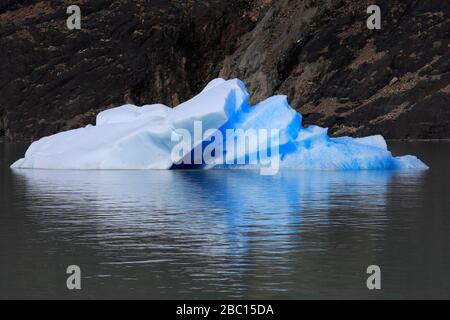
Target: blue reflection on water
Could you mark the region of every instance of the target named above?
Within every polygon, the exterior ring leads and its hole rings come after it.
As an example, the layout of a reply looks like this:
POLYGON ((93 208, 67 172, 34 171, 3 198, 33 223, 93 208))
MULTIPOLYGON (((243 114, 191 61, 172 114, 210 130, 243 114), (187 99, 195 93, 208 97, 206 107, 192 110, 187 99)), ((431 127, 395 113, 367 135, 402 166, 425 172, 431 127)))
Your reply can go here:
MULTIPOLYGON (((22 183, 35 207, 44 214, 44 208, 61 213, 67 212, 68 216, 55 216, 62 221, 76 223, 91 222, 108 226, 140 228, 143 222, 162 222, 168 225, 172 223, 179 225, 180 229, 193 234, 209 234, 212 238, 226 235, 230 243, 239 244, 232 250, 244 250, 248 241, 248 233, 254 231, 265 231, 262 235, 268 241, 282 240, 293 232, 297 232, 305 213, 309 216, 315 211, 323 214, 314 217, 318 223, 327 223, 327 213, 334 208, 349 206, 356 208, 361 205, 366 209, 383 207, 386 200, 386 191, 392 178, 400 174, 393 171, 300 172, 296 171, 286 171, 274 176, 262 176, 256 171, 237 170, 233 171, 62 171, 45 170, 14 170, 18 183, 22 183), (85 220, 77 221, 79 215, 85 216, 85 220)), ((157 233, 165 230, 152 230, 157 233)))
MULTIPOLYGON (((412 174, 388 171, 303 172, 299 171, 284 171, 274 176, 261 176, 258 171, 228 170, 194 171, 81 171, 15 170, 15 188, 20 188, 42 232, 58 235, 58 241, 68 241, 82 247, 89 246, 101 266, 139 266, 147 272, 164 273, 166 277, 182 278, 179 286, 197 288, 206 281, 222 292, 232 292, 231 297, 237 297, 248 288, 242 277, 250 275, 263 279, 270 278, 273 272, 282 280, 262 282, 261 290, 285 290, 289 286, 283 279, 296 273, 299 267, 292 253, 307 251, 328 252, 330 248, 330 226, 345 226, 346 230, 363 230, 363 235, 383 228, 386 221, 385 205, 392 180, 398 177, 407 182, 418 178, 420 173, 412 174)), ((99 274, 113 273, 110 269, 98 271, 99 274)), ((117 273, 122 274, 124 269, 117 269, 117 273)))

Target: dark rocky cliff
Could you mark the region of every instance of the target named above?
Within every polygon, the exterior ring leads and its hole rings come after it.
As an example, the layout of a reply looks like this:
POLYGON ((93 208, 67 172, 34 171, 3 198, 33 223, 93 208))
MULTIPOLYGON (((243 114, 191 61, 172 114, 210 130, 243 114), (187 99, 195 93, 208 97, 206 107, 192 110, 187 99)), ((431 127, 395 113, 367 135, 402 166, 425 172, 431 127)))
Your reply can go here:
POLYGON ((373 1, 382 8, 382 30, 368 30, 366 26, 366 8, 372 1, 281 0, 277 1, 264 0, 242 1, 234 0, 186 1, 142 0, 7 1, 0 3, 0 135, 12 140, 32 140, 53 133, 94 122, 94 115, 101 110, 125 103, 141 104, 159 102, 174 106, 192 96, 211 79, 219 76, 241 78, 248 86, 255 102, 275 93, 288 95, 292 105, 305 115, 305 123, 316 123, 328 127, 334 135, 350 134, 355 136, 380 133, 389 138, 450 138, 450 2, 441 0, 417 1, 373 1), (82 8, 82 30, 69 31, 66 26, 66 7, 76 3, 82 8))

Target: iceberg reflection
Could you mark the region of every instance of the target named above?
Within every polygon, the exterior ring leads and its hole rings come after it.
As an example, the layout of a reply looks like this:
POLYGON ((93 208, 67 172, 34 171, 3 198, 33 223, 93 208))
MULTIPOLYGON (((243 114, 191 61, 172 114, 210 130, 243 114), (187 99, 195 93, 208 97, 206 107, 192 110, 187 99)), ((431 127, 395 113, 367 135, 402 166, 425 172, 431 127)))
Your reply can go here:
MULTIPOLYGON (((57 233, 61 241, 70 241, 81 247, 95 248, 99 265, 111 272, 110 268, 126 265, 139 266, 146 273, 156 264, 163 264, 166 274, 187 281, 209 281, 216 288, 231 290, 239 297, 240 290, 246 290, 245 281, 238 280, 250 272, 264 278, 274 272, 279 276, 288 275, 298 266, 292 253, 313 250, 324 250, 320 238, 310 242, 311 233, 321 234, 320 230, 343 225, 349 230, 363 230, 368 238, 371 230, 382 228, 386 222, 386 210, 387 195, 392 180, 400 175, 404 181, 417 178, 421 173, 401 173, 393 171, 344 171, 316 172, 284 171, 274 176, 261 176, 258 171, 238 170, 182 171, 69 171, 47 170, 13 170, 16 188, 22 188, 33 217, 43 232, 57 233), (230 289, 229 281, 237 285, 230 289), (228 284, 224 289, 224 279, 228 284)), ((279 283, 268 284, 263 290, 276 290, 286 285, 279 283)))

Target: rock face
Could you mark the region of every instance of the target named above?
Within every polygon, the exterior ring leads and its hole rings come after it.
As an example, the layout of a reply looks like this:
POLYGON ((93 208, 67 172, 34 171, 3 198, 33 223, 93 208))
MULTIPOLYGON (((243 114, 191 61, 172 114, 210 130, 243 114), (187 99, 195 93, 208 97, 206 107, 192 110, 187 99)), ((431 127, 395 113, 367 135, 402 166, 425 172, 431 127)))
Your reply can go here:
POLYGON ((275 1, 256 27, 241 39, 241 44, 234 54, 226 58, 222 72, 222 76, 238 76, 249 85, 258 100, 275 92, 288 94, 291 104, 305 116, 306 123, 316 123, 330 128, 330 132, 335 135, 357 135, 382 134, 388 138, 450 138, 450 1, 375 1, 381 7, 382 30, 369 30, 366 25, 366 9, 373 1, 275 1))
POLYGON ((248 86, 254 103, 276 93, 288 95, 291 105, 305 115, 305 124, 314 123, 329 127, 332 134, 358 136, 381 133, 388 138, 450 138, 450 2, 441 0, 411 1, 377 0, 381 8, 382 30, 369 30, 366 26, 367 8, 373 1, 339 0, 259 0, 247 1, 229 0, 191 1, 175 0, 79 0, 63 1, 5 0, 0 5, 0 59, 2 66, 0 77, 0 136, 12 140, 34 140, 46 135, 94 122, 94 117, 99 111, 126 103, 141 104, 159 102, 175 106, 191 97, 210 80, 216 77, 240 77, 248 86), (66 8, 72 4, 79 4, 82 14, 82 30, 68 30, 66 8))
POLYGON ((217 67, 226 55, 234 50, 237 37, 249 29, 249 20, 239 14, 247 7, 239 1, 214 0, 210 1, 123 0, 119 1, 91 0, 71 1, 10 1, 0 7, 0 59, 2 66, 0 77, 2 133, 11 140, 33 140, 46 135, 94 122, 96 112, 126 103, 141 104, 159 102, 174 106, 189 98, 207 83, 208 77, 218 73, 217 67), (82 16, 81 30, 68 30, 66 21, 69 16, 66 11, 70 4, 79 4, 82 16))

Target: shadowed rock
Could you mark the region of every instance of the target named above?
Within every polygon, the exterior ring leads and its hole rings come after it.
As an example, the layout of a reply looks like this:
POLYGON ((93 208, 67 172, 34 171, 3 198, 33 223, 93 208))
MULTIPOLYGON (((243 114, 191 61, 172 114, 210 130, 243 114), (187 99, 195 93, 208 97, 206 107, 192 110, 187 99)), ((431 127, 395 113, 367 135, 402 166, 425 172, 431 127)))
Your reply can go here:
POLYGON ((366 8, 373 1, 339 0, 272 1, 268 0, 238 1, 234 0, 188 1, 174 0, 70 1, 54 0, 44 1, 24 0, 19 1, 3 1, 0 5, 0 59, 2 66, 0 77, 0 136, 12 140, 34 140, 43 136, 95 122, 95 116, 99 111, 127 103, 137 104, 162 103, 173 107, 195 94, 210 80, 218 76, 242 79, 247 85, 255 103, 273 94, 287 94, 291 104, 304 115, 305 122, 329 127, 332 135, 361 135, 382 134, 387 138, 450 138, 450 58, 449 54, 450 2, 441 0, 419 1, 376 1, 382 10, 382 30, 366 29, 366 8), (66 7, 76 3, 82 8, 82 30, 69 31, 66 26, 66 7))

